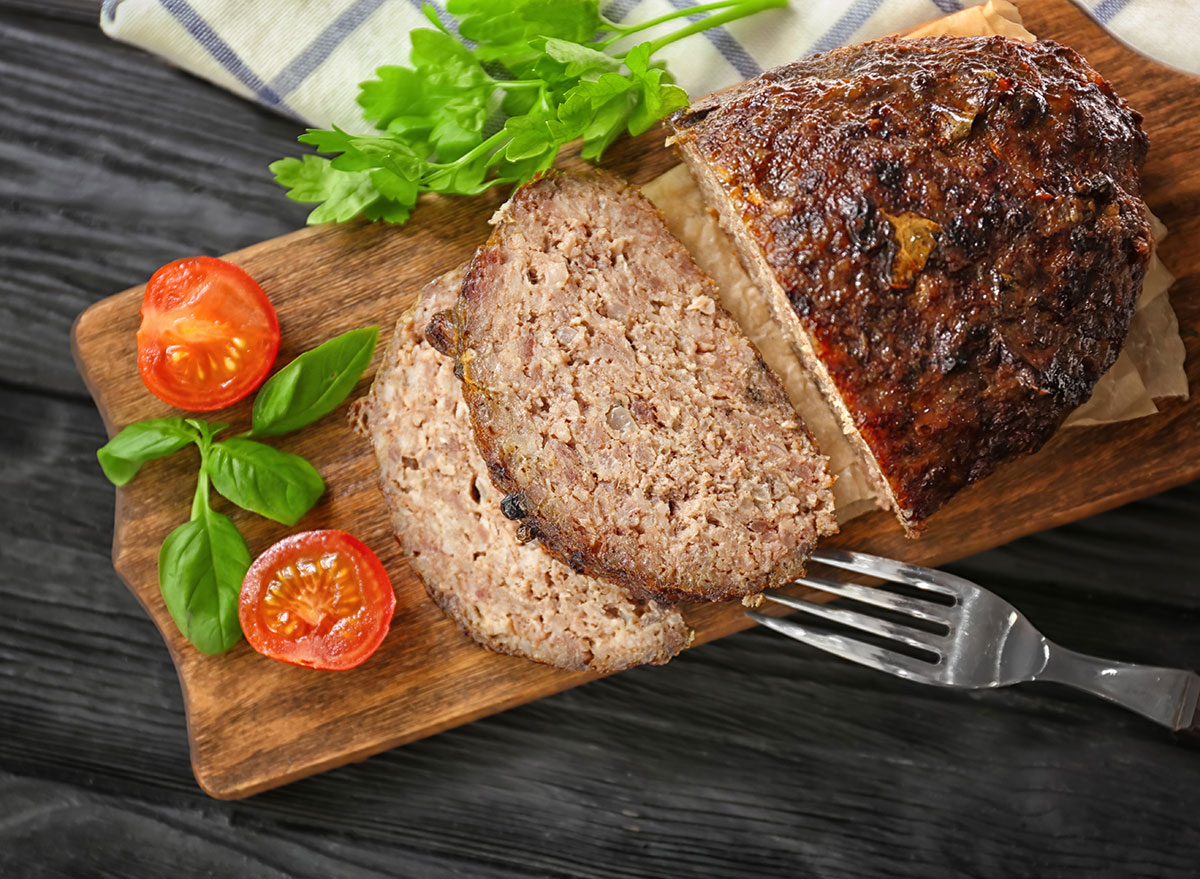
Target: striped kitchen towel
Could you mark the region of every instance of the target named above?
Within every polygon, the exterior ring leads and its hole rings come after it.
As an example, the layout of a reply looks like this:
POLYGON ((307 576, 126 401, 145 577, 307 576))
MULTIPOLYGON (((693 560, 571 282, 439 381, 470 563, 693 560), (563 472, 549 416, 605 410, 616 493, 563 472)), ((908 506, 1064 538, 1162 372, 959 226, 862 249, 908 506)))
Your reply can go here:
MULTIPOLYGON (((315 126, 337 125, 354 132, 367 130, 354 102, 358 82, 371 77, 376 66, 407 62, 409 30, 429 24, 420 11, 421 0, 113 0, 103 0, 100 25, 108 35, 143 48, 196 75, 315 126)), ((798 57, 913 27, 929 19, 975 5, 980 0, 794 0, 787 9, 768 11, 674 44, 661 53, 680 84, 692 95, 704 94, 798 57)), ((1126 43, 1167 64, 1200 74, 1200 0, 1079 0, 1092 16, 1126 43)), ((698 4, 690 0, 602 0, 602 12, 612 20, 640 21, 698 4)), ((454 26, 441 1, 432 4, 446 26, 454 26)))

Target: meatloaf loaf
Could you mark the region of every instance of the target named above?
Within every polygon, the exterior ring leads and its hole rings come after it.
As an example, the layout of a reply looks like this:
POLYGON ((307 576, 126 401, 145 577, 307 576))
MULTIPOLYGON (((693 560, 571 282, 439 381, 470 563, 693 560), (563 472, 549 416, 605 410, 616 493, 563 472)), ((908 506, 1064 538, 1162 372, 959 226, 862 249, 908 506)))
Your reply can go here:
POLYGON ((674 116, 675 141, 757 282, 875 477, 877 491, 911 533, 960 489, 986 475, 1001 461, 1040 448, 1073 409, 1082 404, 1121 350, 1152 248, 1138 176, 1148 145, 1139 117, 1075 51, 1049 41, 1027 44, 1001 38, 939 37, 864 43, 789 64, 698 103, 674 116))
POLYGON ((801 575, 807 555, 820 536, 836 531, 830 473, 775 377, 717 300, 717 291, 639 190, 609 175, 546 176, 521 187, 495 217, 492 236, 470 263, 451 321, 434 327, 443 348, 454 351, 476 437, 494 484, 505 494, 501 509, 573 570, 622 584, 649 598, 721 600, 753 595, 801 575))
POLYGON ((487 479, 485 466, 474 445, 459 383, 454 377, 452 362, 425 343, 422 332, 431 315, 454 304, 461 272, 431 282, 413 308, 401 317, 369 394, 355 403, 351 422, 373 442, 380 470, 380 482, 396 536, 435 602, 470 636, 485 647, 563 668, 609 672, 639 664, 665 662, 690 643, 691 634, 677 608, 629 597, 619 586, 576 574, 544 553, 536 543, 518 544, 515 525, 500 513, 500 496, 487 479))

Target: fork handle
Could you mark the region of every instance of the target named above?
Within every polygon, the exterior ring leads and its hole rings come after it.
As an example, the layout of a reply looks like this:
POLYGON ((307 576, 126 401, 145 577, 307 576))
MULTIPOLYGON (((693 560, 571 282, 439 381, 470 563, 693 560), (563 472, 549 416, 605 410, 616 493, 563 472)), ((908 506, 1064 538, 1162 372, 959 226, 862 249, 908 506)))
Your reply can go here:
POLYGON ((1062 683, 1094 694, 1123 706, 1171 729, 1197 731, 1200 724, 1200 677, 1192 671, 1116 662, 1079 653, 1045 642, 1046 661, 1041 671, 1033 676, 1033 680, 1062 683))

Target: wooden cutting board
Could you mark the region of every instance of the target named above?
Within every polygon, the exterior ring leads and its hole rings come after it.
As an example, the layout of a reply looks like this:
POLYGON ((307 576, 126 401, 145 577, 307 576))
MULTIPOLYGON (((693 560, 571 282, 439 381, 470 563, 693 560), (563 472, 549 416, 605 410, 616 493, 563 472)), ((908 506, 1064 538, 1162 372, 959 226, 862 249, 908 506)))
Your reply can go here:
MULTIPOLYGON (((409 742, 593 679, 482 650, 466 638, 427 600, 421 583, 398 552, 377 486, 373 453, 346 427, 345 406, 313 427, 280 439, 278 446, 308 457, 326 477, 328 493, 293 530, 235 509, 213 493, 214 505, 234 518, 255 555, 290 531, 334 527, 353 532, 378 552, 397 588, 397 611, 391 632, 379 652, 356 671, 338 674, 301 669, 266 660, 243 643, 221 657, 203 656, 185 642, 168 615, 157 588, 156 556, 163 537, 187 518, 197 465, 194 450, 151 463, 117 495, 113 558, 116 569, 163 633, 183 687, 196 779, 214 798, 242 797, 409 742)), ((1014 463, 961 495, 933 519, 921 540, 908 542, 891 516, 880 512, 854 521, 833 543, 928 564, 942 563, 1166 489, 1200 476, 1200 399, 1167 404, 1159 415, 1118 425, 1064 431, 1038 454, 1014 463)), ((393 322, 424 281, 463 262, 487 235, 486 221, 502 197, 431 201, 403 228, 364 224, 309 228, 230 254, 260 282, 277 307, 284 335, 278 364, 344 330, 378 322, 383 350, 393 322)), ((1147 203, 1172 231, 1159 252, 1178 279, 1171 292, 1188 352, 1188 373, 1193 389, 1200 374, 1200 81, 1157 65, 1115 42, 1066 0, 1047 0, 1021 7, 1030 31, 1077 47, 1144 116, 1152 147, 1143 177, 1147 203)), ((136 287, 99 302, 80 315, 73 332, 74 356, 111 435, 129 422, 172 413, 144 389, 135 367, 135 334, 143 288, 136 287)), ((659 130, 613 147, 607 166, 643 183, 676 164, 659 130)), ((700 644, 749 626, 738 604, 688 608, 700 644)), ((217 415, 240 429, 249 424, 249 405, 244 403, 217 415)))

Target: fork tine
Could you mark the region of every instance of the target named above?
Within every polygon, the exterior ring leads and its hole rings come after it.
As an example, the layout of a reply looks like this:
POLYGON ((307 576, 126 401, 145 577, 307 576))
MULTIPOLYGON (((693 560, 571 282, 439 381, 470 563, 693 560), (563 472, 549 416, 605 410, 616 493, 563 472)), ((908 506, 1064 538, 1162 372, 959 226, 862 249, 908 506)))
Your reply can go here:
POLYGON ((917 618, 949 626, 947 607, 917 598, 898 595, 878 587, 866 587, 855 584, 841 583, 814 577, 798 577, 794 582, 836 595, 879 607, 907 614, 917 618))
POLYGON ((793 620, 773 617, 750 611, 745 614, 757 623, 801 642, 854 662, 910 680, 937 684, 942 683, 936 675, 940 666, 839 635, 817 632, 793 620))
POLYGON ((853 611, 831 607, 783 595, 765 594, 765 598, 803 612, 857 629, 895 640, 913 647, 941 654, 938 643, 944 640, 944 636, 926 632, 872 617, 853 611))
POLYGON ((883 557, 860 552, 829 549, 821 549, 812 552, 811 559, 825 565, 903 583, 961 599, 977 586, 971 582, 939 570, 905 563, 883 557))

